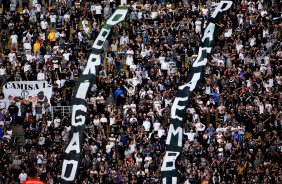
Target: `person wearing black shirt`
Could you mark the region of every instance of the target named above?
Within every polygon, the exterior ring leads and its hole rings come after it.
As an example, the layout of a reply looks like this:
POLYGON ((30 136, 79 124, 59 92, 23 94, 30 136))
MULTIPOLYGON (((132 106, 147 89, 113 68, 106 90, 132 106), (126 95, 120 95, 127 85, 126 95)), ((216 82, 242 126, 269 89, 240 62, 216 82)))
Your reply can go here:
POLYGON ((12 120, 11 124, 16 123, 16 116, 18 113, 19 109, 15 102, 13 102, 8 108, 8 110, 12 118, 12 120))

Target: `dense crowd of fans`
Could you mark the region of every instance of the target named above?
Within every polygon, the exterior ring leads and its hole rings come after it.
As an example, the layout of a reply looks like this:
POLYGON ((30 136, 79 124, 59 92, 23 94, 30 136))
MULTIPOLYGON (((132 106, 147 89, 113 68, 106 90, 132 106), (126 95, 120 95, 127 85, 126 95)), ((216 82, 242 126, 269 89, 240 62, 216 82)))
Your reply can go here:
MULTIPOLYGON (((77 183, 91 184, 100 183, 161 183, 160 169, 165 148, 166 135, 170 122, 170 108, 178 86, 185 83, 193 62, 197 56, 200 40, 210 15, 219 1, 207 0, 197 1, 187 0, 170 2, 165 0, 128 1, 129 10, 126 20, 114 27, 103 47, 101 66, 95 83, 92 87, 87 99, 88 111, 80 168, 77 178, 77 183)), ((178 182, 183 183, 187 180, 191 183, 282 183, 281 156, 282 149, 281 136, 282 115, 281 110, 281 78, 282 44, 281 1, 277 0, 243 0, 234 2, 232 7, 219 22, 219 31, 215 45, 205 71, 204 81, 195 90, 183 124, 184 142, 183 152, 176 163, 179 173, 178 182)), ((46 80, 53 85, 53 95, 50 101, 52 106, 70 106, 75 84, 86 65, 94 41, 105 22, 123 1, 107 0, 103 1, 89 0, 76 1, 64 0, 58 1, 34 0, 30 3, 23 0, 23 11, 18 12, 5 1, 0 19, 0 76, 1 86, 10 81, 27 81, 46 80)), ((70 138, 70 124, 71 114, 55 112, 52 120, 50 109, 34 113, 32 103, 18 101, 6 107, 2 91, 0 97, 0 183, 21 183, 27 179, 28 167, 35 166, 39 171, 41 180, 49 184, 59 183, 64 150, 70 138), (18 145, 13 141, 12 127, 22 125, 25 131, 25 145, 18 145)))

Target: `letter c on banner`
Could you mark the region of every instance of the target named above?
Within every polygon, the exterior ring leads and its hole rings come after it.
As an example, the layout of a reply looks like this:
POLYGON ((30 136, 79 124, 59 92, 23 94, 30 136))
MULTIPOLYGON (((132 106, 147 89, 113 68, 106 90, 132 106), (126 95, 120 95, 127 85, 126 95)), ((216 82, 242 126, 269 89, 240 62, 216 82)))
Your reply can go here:
POLYGON ((183 118, 182 118, 177 115, 176 116, 176 112, 177 108, 178 110, 182 110, 186 107, 185 106, 181 106, 177 104, 181 101, 183 102, 188 100, 188 97, 180 98, 181 97, 176 97, 174 100, 171 110, 171 118, 173 119, 177 119, 181 121, 182 121, 183 118))

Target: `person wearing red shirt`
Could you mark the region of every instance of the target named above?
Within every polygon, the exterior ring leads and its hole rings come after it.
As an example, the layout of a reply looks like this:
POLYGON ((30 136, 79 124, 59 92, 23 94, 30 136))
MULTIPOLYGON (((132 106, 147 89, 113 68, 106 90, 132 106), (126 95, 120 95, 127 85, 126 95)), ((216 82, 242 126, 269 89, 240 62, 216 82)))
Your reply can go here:
POLYGON ((38 179, 38 172, 36 168, 30 168, 28 172, 28 180, 25 181, 21 184, 47 184, 44 182, 39 180, 41 179, 38 179))

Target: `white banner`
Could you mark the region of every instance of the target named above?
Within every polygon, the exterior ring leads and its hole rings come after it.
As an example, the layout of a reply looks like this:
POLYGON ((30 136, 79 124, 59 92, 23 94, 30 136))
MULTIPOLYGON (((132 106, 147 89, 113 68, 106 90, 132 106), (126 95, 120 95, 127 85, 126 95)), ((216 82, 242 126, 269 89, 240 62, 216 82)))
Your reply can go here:
POLYGON ((11 103, 12 102, 16 102, 20 101, 24 103, 30 103, 28 102, 36 103, 41 102, 42 104, 46 104, 46 103, 50 104, 50 100, 52 95, 52 85, 51 85, 46 81, 14 81, 6 83, 3 87, 3 92, 5 96, 5 100, 7 105, 11 103))

